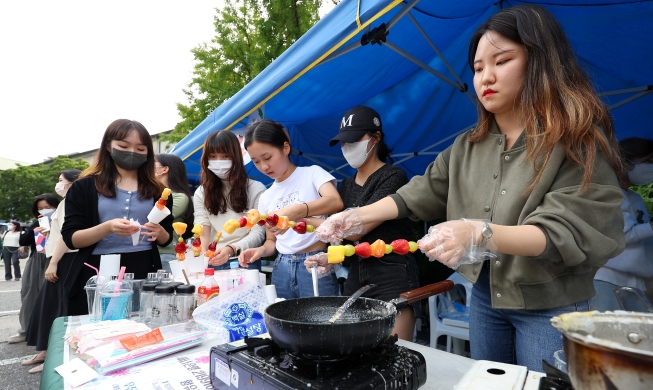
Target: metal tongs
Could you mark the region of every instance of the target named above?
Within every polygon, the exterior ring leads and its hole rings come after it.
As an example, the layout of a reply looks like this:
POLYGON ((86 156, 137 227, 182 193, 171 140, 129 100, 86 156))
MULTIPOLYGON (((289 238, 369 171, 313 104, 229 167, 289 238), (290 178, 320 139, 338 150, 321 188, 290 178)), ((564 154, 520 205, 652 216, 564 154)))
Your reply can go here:
POLYGON ((613 290, 617 299, 622 310, 630 311, 643 312, 653 313, 653 307, 641 290, 637 288, 629 287, 614 287, 613 290), (634 295, 637 299, 636 301, 628 300, 627 297, 634 295))

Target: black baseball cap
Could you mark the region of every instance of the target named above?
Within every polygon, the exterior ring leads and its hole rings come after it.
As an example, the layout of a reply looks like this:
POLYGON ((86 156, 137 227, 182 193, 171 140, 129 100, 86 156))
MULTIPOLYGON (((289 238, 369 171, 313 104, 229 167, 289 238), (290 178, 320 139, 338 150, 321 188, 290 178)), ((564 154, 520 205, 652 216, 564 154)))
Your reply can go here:
POLYGON ((362 138, 367 132, 382 131, 382 124, 380 116, 374 109, 366 106, 356 106, 347 111, 341 120, 339 132, 334 138, 329 141, 329 146, 333 146, 342 141, 349 143, 356 142, 362 138))

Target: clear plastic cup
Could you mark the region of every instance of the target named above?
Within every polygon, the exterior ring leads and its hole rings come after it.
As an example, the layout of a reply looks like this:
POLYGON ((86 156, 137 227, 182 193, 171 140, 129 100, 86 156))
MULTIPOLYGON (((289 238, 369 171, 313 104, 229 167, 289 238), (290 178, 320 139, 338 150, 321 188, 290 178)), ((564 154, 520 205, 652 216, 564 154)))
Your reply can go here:
POLYGON ((127 281, 112 280, 104 285, 100 293, 102 320, 110 320, 127 319, 131 317, 132 305, 132 297, 133 293, 132 284, 127 281))
POLYGON ((89 321, 94 322, 101 321, 101 309, 100 292, 106 283, 109 282, 110 277, 102 275, 91 277, 87 282, 84 288, 86 292, 87 296, 87 300, 89 316, 89 321))
POLYGON ((559 350, 555 352, 554 353, 554 363, 556 368, 566 373, 567 373, 567 365, 564 350, 559 350))

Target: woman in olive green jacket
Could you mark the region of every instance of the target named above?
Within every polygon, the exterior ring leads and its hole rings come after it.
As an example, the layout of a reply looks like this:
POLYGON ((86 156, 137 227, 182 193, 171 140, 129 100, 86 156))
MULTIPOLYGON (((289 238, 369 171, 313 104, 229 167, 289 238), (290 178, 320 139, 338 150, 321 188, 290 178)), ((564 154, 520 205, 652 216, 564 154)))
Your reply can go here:
POLYGON ((470 315, 470 341, 472 358, 522 365, 540 372, 542 359, 552 362, 553 352, 562 348, 561 335, 548 323, 551 317, 565 312, 590 310, 589 299, 595 294, 592 282, 595 272, 608 260, 624 249, 623 218, 620 208, 623 199, 615 172, 621 170, 611 118, 576 61, 565 34, 550 13, 540 6, 526 4, 502 10, 477 29, 470 44, 468 60, 474 72, 474 86, 478 100, 479 119, 475 128, 459 137, 429 165, 423 176, 416 176, 396 193, 371 205, 331 216, 317 230, 319 238, 328 242, 344 236, 354 227, 378 221, 407 217, 424 220, 447 219, 444 223, 432 227, 419 244, 428 257, 450 266, 474 283, 470 315))

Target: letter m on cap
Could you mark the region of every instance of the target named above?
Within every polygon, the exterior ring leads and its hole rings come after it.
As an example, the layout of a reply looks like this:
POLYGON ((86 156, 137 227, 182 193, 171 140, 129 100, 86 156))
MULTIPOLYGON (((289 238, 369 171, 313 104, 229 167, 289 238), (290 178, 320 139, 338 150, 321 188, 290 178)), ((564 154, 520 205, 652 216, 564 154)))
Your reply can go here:
POLYGON ((343 117, 342 119, 340 129, 344 128, 342 127, 352 126, 352 121, 354 114, 353 114, 348 117, 349 118, 343 117))

